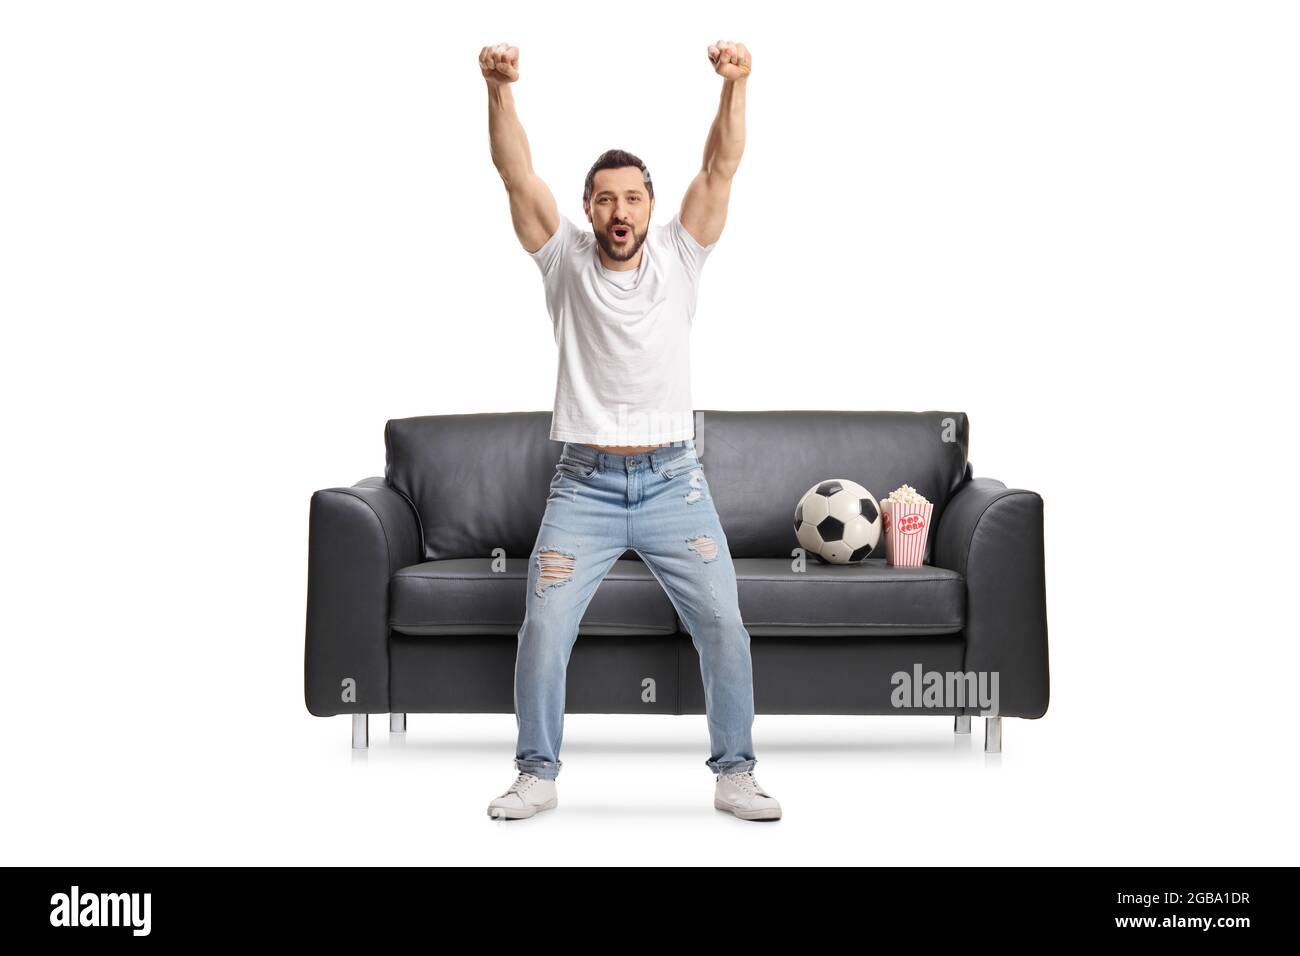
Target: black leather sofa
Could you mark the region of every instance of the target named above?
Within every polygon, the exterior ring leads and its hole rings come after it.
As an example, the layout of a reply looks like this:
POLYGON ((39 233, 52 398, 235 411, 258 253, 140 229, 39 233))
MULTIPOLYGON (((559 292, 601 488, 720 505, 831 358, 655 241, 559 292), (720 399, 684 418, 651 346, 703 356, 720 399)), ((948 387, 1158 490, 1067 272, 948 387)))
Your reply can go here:
MULTIPOLYGON (((741 613, 751 637, 757 714, 952 714, 956 733, 969 733, 971 715, 985 716, 985 751, 1001 750, 1001 716, 1039 718, 1049 705, 1042 497, 972 473, 967 415, 957 411, 703 411, 696 411, 696 445, 737 571, 741 613), (798 498, 817 481, 851 477, 881 499, 906 481, 935 504, 923 568, 895 568, 885 564, 883 536, 874 556, 857 565, 824 565, 811 556, 798 563, 792 518, 798 498), (997 711, 950 699, 899 705, 894 675, 997 673, 997 711)), ((411 417, 386 422, 386 474, 311 495, 305 658, 305 703, 313 716, 353 715, 353 747, 368 746, 368 714, 388 712, 392 731, 404 732, 406 713, 513 713, 513 665, 524 612, 529 560, 562 444, 549 439, 550 411, 411 417)), ((634 551, 629 551, 602 582, 584 616, 567 674, 567 713, 704 714, 704 695, 697 654, 669 598, 634 551)))

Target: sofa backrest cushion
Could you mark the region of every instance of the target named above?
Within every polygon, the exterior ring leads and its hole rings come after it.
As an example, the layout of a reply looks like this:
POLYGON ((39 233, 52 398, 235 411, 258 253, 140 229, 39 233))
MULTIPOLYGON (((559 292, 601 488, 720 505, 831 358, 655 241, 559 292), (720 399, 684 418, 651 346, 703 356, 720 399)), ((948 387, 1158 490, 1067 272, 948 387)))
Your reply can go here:
POLYGON ((433 415, 389 420, 385 428, 386 482, 410 500, 420 518, 426 559, 493 557, 494 549, 503 548, 506 557, 529 557, 545 512, 547 494, 563 444, 549 439, 552 412, 521 412, 433 415))
MULTIPOLYGON (((796 505, 808 490, 824 480, 847 478, 865 486, 879 502, 903 483, 909 484, 935 504, 932 521, 937 523, 946 503, 965 478, 969 439, 968 419, 964 412, 921 411, 782 410, 778 411, 703 411, 696 441, 708 485, 733 557, 790 557, 796 543, 793 521, 796 505)), ((884 538, 872 557, 884 556, 884 538)), ((933 536, 927 540, 927 563, 933 536)))
MULTIPOLYGON (((733 558, 788 557, 797 544, 792 521, 797 502, 810 487, 826 479, 849 478, 867 487, 878 500, 905 482, 934 502, 936 523, 947 501, 965 477, 969 441, 967 416, 961 412, 849 411, 831 410, 731 411, 697 410, 695 443, 733 558)), ((564 443, 550 440, 551 411, 422 416, 389 420, 385 430, 387 483, 410 500, 420 518, 426 560, 491 556, 498 547, 510 558, 530 556, 545 511, 548 488, 564 443)))

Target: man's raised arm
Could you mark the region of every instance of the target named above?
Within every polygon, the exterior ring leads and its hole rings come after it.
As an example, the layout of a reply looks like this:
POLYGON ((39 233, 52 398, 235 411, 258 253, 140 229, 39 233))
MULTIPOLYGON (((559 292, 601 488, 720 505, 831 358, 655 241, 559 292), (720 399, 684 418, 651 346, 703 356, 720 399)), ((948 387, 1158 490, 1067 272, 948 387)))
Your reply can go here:
POLYGON ((719 108, 708 135, 701 169, 686 191, 680 211, 681 225, 704 247, 718 241, 725 223, 732 179, 738 168, 745 143, 745 90, 753 59, 744 44, 721 40, 708 47, 708 56, 716 72, 724 78, 719 108))
POLYGON ((549 188, 534 174, 527 137, 516 112, 511 84, 519 78, 519 48, 502 43, 482 49, 479 60, 482 73, 487 84, 491 156, 508 192, 514 229, 521 244, 530 254, 540 249, 555 232, 560 222, 557 204, 549 188))

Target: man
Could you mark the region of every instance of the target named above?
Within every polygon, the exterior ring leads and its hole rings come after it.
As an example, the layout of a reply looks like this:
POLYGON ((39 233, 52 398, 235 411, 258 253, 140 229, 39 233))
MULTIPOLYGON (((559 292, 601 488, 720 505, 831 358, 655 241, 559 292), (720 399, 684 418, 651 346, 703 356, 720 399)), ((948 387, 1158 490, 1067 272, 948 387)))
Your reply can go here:
POLYGON ((515 110, 510 84, 519 78, 519 49, 505 44, 482 48, 479 62, 488 90, 491 155, 508 191, 515 232, 540 269, 560 357, 550 438, 564 443, 530 564, 526 614, 520 631, 515 676, 517 779, 487 810, 493 818, 525 818, 555 806, 564 716, 566 669, 581 619, 601 580, 628 548, 636 551, 672 600, 700 656, 711 748, 706 764, 715 774, 714 806, 744 819, 780 819, 780 805, 755 781, 751 730, 754 716, 750 638, 739 614, 735 571, 694 442, 694 415, 690 392, 689 340, 701 268, 723 230, 732 180, 743 152, 745 86, 752 62, 744 44, 720 41, 708 48, 708 57, 723 81, 720 106, 706 142, 702 169, 689 186, 679 212, 663 225, 651 225, 655 201, 651 176, 640 158, 619 149, 601 155, 586 176, 582 201, 590 233, 560 214, 553 195, 533 171, 528 142, 515 110))

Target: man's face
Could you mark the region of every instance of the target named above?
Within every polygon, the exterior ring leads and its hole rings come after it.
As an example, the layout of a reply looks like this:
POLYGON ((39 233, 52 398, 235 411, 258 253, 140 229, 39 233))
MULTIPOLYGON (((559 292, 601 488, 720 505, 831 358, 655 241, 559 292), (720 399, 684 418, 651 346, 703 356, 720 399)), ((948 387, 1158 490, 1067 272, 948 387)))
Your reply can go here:
POLYGON ((594 177, 588 212, 596 239, 607 256, 614 261, 627 261, 635 256, 646 238, 654 201, 648 195, 641 171, 637 166, 598 170, 594 177))

